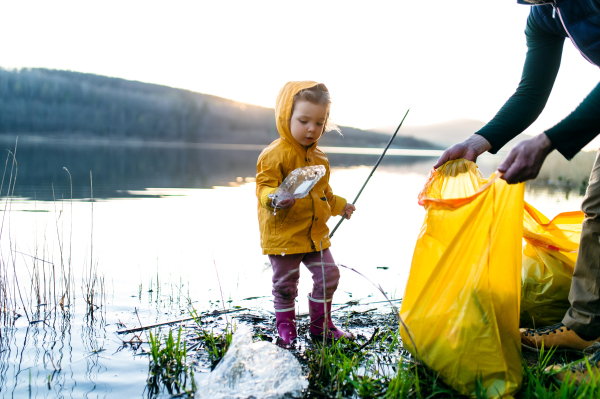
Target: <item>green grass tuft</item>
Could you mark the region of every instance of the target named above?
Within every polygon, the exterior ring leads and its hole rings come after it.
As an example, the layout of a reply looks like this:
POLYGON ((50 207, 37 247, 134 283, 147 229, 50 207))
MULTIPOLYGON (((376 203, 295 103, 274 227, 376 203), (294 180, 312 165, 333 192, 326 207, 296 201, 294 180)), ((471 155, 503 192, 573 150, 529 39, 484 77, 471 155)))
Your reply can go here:
POLYGON ((162 336, 160 331, 155 335, 150 331, 149 336, 150 353, 149 374, 147 381, 147 385, 149 392, 149 396, 153 397, 161 393, 165 388, 170 395, 185 393, 191 395, 195 389, 195 385, 193 375, 193 368, 187 362, 187 352, 185 339, 182 343, 181 335, 182 331, 181 326, 178 331, 177 339, 174 339, 172 330, 170 330, 167 337, 162 336))

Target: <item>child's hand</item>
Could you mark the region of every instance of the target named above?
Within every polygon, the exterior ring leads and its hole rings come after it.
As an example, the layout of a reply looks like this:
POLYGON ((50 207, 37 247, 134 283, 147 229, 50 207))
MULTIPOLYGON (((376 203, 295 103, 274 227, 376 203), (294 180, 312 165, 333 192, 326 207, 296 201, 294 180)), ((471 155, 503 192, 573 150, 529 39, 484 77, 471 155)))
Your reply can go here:
POLYGON ((276 207, 281 209, 285 209, 290 208, 294 205, 296 200, 293 198, 288 198, 290 199, 285 199, 278 202, 276 207))
POLYGON ((347 203, 341 215, 343 218, 350 219, 351 216, 356 209, 354 205, 350 203, 347 203))

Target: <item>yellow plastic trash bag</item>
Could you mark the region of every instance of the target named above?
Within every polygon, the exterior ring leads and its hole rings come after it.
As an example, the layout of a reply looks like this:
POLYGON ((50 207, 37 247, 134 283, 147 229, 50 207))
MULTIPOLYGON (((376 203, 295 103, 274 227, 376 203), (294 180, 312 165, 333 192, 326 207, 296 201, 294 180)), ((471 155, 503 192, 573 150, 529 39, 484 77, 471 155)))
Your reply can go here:
POLYGON ((550 221, 541 213, 529 204, 525 203, 523 235, 526 243, 523 249, 522 270, 521 311, 520 327, 542 327, 561 322, 570 305, 568 299, 574 267, 577 257, 584 213, 579 211, 561 213, 550 221))
POLYGON ((495 174, 485 180, 474 162, 456 159, 432 172, 418 200, 426 208, 426 217, 418 238, 400 314, 409 331, 400 328, 404 346, 416 357, 438 372, 444 380, 461 394, 475 396, 476 381, 480 380, 489 397, 509 397, 520 388, 522 377, 519 326, 519 314, 521 275, 524 184, 508 185, 495 174))

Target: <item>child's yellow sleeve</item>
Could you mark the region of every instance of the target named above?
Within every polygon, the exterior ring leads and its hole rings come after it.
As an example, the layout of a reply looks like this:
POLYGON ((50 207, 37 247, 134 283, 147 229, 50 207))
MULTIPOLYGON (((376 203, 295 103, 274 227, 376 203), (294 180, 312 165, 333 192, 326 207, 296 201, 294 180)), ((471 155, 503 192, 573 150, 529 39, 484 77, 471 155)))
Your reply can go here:
POLYGON ((271 199, 267 196, 276 190, 283 180, 283 171, 282 164, 268 154, 260 157, 257 163, 256 188, 256 194, 258 199, 263 207, 271 211, 273 211, 271 204, 271 199))

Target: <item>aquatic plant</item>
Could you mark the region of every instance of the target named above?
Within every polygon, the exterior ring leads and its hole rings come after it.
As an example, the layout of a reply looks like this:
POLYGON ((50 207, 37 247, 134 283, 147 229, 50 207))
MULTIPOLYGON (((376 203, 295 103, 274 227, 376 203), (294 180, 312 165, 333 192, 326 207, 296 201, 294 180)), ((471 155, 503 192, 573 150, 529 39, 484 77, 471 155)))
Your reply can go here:
MULTIPOLYGON (((18 302, 17 293, 22 304, 24 303, 20 287, 17 280, 8 272, 11 265, 14 273, 16 272, 15 255, 12 250, 12 242, 10 242, 10 258, 7 262, 2 255, 0 262, 0 311, 3 323, 11 323, 20 316, 16 311, 18 302)), ((0 242, 4 231, 4 225, 7 213, 9 216, 8 223, 10 232, 10 212, 9 212, 15 185, 17 172, 17 164, 15 155, 17 148, 18 140, 15 144, 14 152, 7 149, 7 157, 0 187, 0 195, 1 197, 8 166, 9 159, 11 160, 10 169, 10 175, 8 181, 8 185, 0 229, 0 242)), ((27 318, 29 319, 29 315, 24 307, 27 318)))
MULTIPOLYGON (((18 137, 14 150, 8 150, 5 166, 0 185, 0 196, 4 195, 4 208, 0 229, 0 241, 4 244, 0 252, 0 319, 3 325, 9 325, 24 314, 30 324, 45 322, 52 316, 68 317, 74 304, 75 296, 72 249, 73 225, 73 200, 71 175, 67 167, 63 168, 67 173, 71 190, 70 201, 70 227, 68 227, 68 243, 65 239, 64 227, 64 198, 56 199, 54 192, 54 184, 51 184, 53 197, 55 238, 58 245, 58 253, 59 263, 53 260, 52 247, 44 231, 43 241, 34 243, 33 250, 28 253, 20 251, 12 235, 11 226, 11 213, 15 186, 18 172, 17 153, 18 137), (8 188, 4 194, 5 179, 8 179, 8 188), (8 254, 3 252, 8 242, 8 254)), ((90 171, 90 198, 92 215, 90 245, 90 267, 84 271, 82 279, 82 294, 90 315, 106 301, 104 290, 104 278, 99 276, 97 262, 93 257, 93 188, 90 171)), ((36 201, 35 203, 35 212, 38 212, 36 201)))
POLYGON ((214 330, 211 330, 210 333, 204 329, 201 329, 198 333, 199 338, 203 340, 212 363, 211 368, 214 369, 222 358, 224 357, 231 344, 232 339, 235 327, 226 323, 225 330, 220 334, 215 335, 214 330))
POLYGON ((193 368, 187 362, 187 344, 185 340, 182 340, 182 329, 180 326, 176 341, 173 336, 173 332, 170 329, 167 337, 163 337, 159 329, 155 336, 151 330, 148 335, 150 350, 149 375, 147 381, 147 387, 151 397, 159 394, 165 388, 170 395, 183 393, 187 393, 191 394, 195 389, 195 385, 193 375, 193 368))
POLYGON ((89 269, 85 269, 82 278, 82 295, 87 307, 86 316, 93 318, 95 310, 101 307, 102 302, 106 300, 104 286, 105 288, 104 278, 98 276, 98 264, 93 257, 93 226, 94 220, 93 207, 94 201, 92 171, 90 171, 90 203, 91 207, 90 234, 90 250, 89 269), (95 301, 99 299, 100 305, 95 301))

